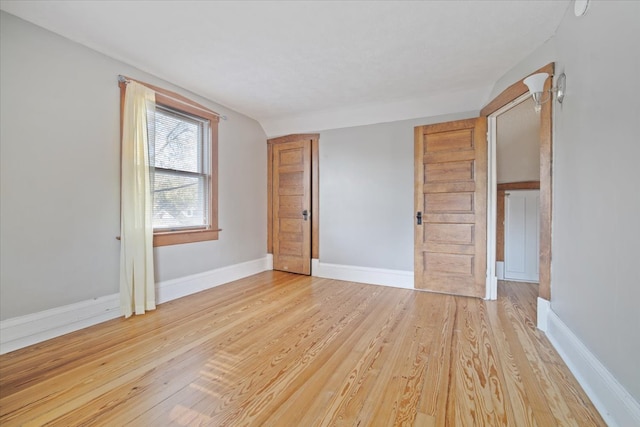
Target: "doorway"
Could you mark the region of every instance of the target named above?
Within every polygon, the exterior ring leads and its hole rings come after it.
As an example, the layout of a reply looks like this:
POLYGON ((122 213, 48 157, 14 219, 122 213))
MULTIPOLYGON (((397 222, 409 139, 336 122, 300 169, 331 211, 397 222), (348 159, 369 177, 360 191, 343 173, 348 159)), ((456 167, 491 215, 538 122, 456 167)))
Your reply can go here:
POLYGON ((498 280, 512 280, 538 283, 539 277, 539 212, 540 146, 539 142, 540 118, 534 109, 535 105, 531 97, 524 97, 490 116, 490 122, 495 118, 496 168, 497 193, 496 250, 496 272, 498 280))
MULTIPOLYGON (((499 95, 481 110, 481 115, 487 117, 489 122, 488 131, 488 139, 489 185, 487 211, 487 228, 488 232, 487 245, 487 299, 497 299, 496 248, 497 210, 498 189, 497 182, 496 155, 496 139, 497 135, 496 118, 502 113, 521 103, 529 97, 528 90, 521 79, 507 88, 499 95)), ((552 102, 547 102, 542 105, 540 114, 539 140, 539 160, 540 180, 538 185, 540 190, 540 199, 539 210, 540 216, 539 227, 539 299, 550 300, 551 245, 552 181, 551 161, 552 157, 552 102)), ((545 72, 553 77, 555 64, 551 63, 533 73, 545 72)), ((552 82, 552 77, 545 82, 545 90, 550 90, 552 82)))

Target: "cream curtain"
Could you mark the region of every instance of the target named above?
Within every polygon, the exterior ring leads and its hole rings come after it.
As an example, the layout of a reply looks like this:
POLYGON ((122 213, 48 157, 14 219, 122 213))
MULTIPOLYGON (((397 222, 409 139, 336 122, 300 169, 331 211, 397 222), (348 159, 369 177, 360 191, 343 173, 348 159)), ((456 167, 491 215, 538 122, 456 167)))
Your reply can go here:
POLYGON ((153 134, 155 102, 155 92, 137 82, 129 81, 126 86, 123 118, 121 192, 121 239, 120 284, 121 309, 126 318, 134 314, 144 314, 146 310, 155 310, 155 289, 153 255, 152 186, 149 156, 149 140, 153 134))

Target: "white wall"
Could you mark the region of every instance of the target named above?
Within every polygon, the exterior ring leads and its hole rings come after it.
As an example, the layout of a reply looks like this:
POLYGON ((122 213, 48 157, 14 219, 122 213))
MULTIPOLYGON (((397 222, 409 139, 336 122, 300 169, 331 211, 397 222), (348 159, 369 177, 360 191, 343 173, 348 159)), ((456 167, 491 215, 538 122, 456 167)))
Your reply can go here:
POLYGON ((413 271, 413 223, 415 214, 413 197, 414 165, 414 126, 474 117, 478 116, 478 111, 458 114, 331 130, 321 132, 319 145, 320 159, 319 165, 320 185, 320 261, 326 263, 406 271, 413 271))
MULTIPOLYGON (((496 82, 490 94, 485 103, 487 103, 495 98, 502 92, 511 85, 546 65, 557 60, 556 44, 555 38, 552 37, 543 44, 537 48, 528 56, 520 62, 516 64, 496 82)), ((569 11, 573 10, 572 7, 567 7, 569 11)))
POLYGON ((263 257, 266 250, 266 136, 257 122, 192 94, 122 63, 2 12, 0 16, 0 91, 1 95, 0 172, 1 197, 0 206, 0 304, 1 320, 112 294, 118 293, 119 243, 115 238, 119 233, 119 91, 116 79, 118 74, 125 74, 184 94, 230 118, 221 122, 219 135, 219 225, 223 230, 219 241, 164 247, 156 250, 156 281, 163 281, 263 257))
POLYGON ((574 16, 573 8, 569 8, 554 38, 529 57, 517 65, 495 84, 494 94, 549 62, 556 60, 556 75, 564 71, 567 76, 567 92, 563 105, 554 104, 553 208, 551 308, 617 380, 636 400, 640 402, 640 371, 637 360, 640 353, 640 270, 637 263, 640 258, 640 197, 638 167, 640 156, 640 142, 635 127, 640 117, 640 51, 637 44, 640 39, 640 1, 592 1, 586 15, 580 18, 574 16))
POLYGON ((498 116, 496 122, 497 134, 496 155, 497 183, 508 183, 528 181, 538 181, 540 177, 540 144, 539 140, 540 124, 540 115, 534 111, 534 103, 531 97, 530 98, 498 116))
POLYGON ((567 76, 567 93, 564 103, 555 113, 553 232, 552 308, 558 315, 628 390, 640 402, 640 311, 638 306, 640 299, 640 179, 639 175, 640 143, 636 127, 640 118, 640 48, 640 2, 595 1, 584 17, 578 18, 570 11, 565 17, 557 33, 558 72, 564 71, 567 76))

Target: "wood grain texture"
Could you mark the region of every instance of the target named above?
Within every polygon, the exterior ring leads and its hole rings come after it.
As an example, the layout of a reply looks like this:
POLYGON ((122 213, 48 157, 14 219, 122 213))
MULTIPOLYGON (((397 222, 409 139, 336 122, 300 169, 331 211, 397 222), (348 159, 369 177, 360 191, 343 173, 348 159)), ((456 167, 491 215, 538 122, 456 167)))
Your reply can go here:
MULTIPOLYGON (((527 86, 522 82, 527 76, 524 77, 507 88, 480 110, 480 116, 489 116, 511 102, 527 92, 528 90, 527 86)), ((540 73, 546 73, 550 75, 554 75, 554 63, 550 63, 533 72, 529 75, 540 73)))
POLYGON ((311 208, 311 145, 309 140, 301 140, 292 142, 274 144, 272 149, 273 163, 272 169, 273 237, 273 269, 309 275, 311 271, 311 221, 307 218, 311 208))
MULTIPOLYGON (((539 278, 540 287, 539 290, 539 296, 544 299, 551 300, 551 272, 552 244, 551 240, 552 226, 552 213, 553 187, 552 183, 553 171, 552 167, 553 163, 552 122, 554 101, 543 103, 540 115, 540 229, 540 245, 539 278)), ((547 91, 551 89, 552 79, 547 79, 544 88, 547 91)), ((549 71, 550 76, 554 74, 554 64, 550 64, 551 68, 549 71)))
POLYGON ((312 244, 311 253, 311 257, 315 259, 319 259, 319 236, 320 234, 319 227, 320 212, 319 205, 319 134, 311 138, 311 143, 312 169, 311 173, 312 199, 311 217, 312 225, 312 235, 311 240, 312 244))
POLYGON ((499 191, 522 190, 540 189, 540 181, 520 181, 522 182, 501 183, 497 185, 497 190, 499 191))
POLYGON ((476 118, 416 127, 414 146, 414 203, 416 214, 421 211, 424 223, 414 225, 414 288, 466 296, 485 297, 487 185, 487 162, 486 117, 476 118))
MULTIPOLYGON (((209 114, 214 116, 213 120, 218 122, 221 115, 211 109, 184 96, 172 91, 150 84, 149 83, 126 76, 122 76, 128 81, 134 81, 149 88, 157 93, 161 98, 163 104, 166 100, 173 103, 179 103, 177 109, 193 108, 200 111, 198 112, 194 112, 195 115, 205 114, 209 114)), ((119 81, 119 87, 121 88, 127 84, 119 81)))
POLYGON ((0 356, 0 424, 4 426, 155 425, 276 426, 408 426, 482 425, 503 426, 602 426, 606 425, 543 334, 535 328, 536 285, 500 281, 497 301, 491 301, 340 281, 269 271, 167 303, 144 316, 114 320, 0 356))
POLYGON ((272 229, 273 225, 273 148, 272 144, 267 144, 267 253, 273 254, 273 233, 272 229))

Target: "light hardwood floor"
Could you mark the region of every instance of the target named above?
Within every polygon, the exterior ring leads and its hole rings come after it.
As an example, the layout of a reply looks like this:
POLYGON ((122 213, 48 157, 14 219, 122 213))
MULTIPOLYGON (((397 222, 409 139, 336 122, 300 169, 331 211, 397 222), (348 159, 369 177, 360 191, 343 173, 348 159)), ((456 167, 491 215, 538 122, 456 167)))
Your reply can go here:
POLYGON ((535 328, 536 285, 501 283, 498 301, 490 302, 474 299, 273 272, 266 272, 158 306, 157 311, 126 320, 118 319, 0 356, 0 425, 48 425, 163 426, 167 425, 262 426, 424 426, 441 425, 578 426, 605 425, 591 403, 543 334, 535 328))

